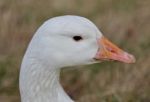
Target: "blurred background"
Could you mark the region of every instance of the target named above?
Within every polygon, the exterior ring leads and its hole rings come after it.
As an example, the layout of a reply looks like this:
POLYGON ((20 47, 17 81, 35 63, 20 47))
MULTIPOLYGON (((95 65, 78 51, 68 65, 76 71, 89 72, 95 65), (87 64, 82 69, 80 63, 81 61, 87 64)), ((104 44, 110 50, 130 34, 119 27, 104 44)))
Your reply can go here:
POLYGON ((105 36, 122 48, 136 56, 137 60, 136 64, 125 64, 117 62, 105 62, 88 66, 79 66, 75 69, 63 69, 61 76, 61 82, 64 87, 66 91, 72 98, 78 102, 150 102, 150 0, 37 0, 0 0, 0 102, 20 102, 19 90, 18 85, 19 73, 21 61, 28 44, 34 33, 43 22, 51 17, 69 14, 78 15, 83 16, 93 21, 101 30, 105 36))

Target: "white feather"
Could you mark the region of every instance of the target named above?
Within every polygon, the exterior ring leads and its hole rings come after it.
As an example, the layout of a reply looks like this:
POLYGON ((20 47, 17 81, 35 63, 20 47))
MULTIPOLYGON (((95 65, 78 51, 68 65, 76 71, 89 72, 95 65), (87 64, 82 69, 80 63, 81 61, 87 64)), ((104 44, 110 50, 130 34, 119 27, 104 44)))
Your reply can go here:
POLYGON ((20 85, 21 101, 24 102, 73 102, 73 101, 65 92, 59 82, 59 77, 60 69, 67 66, 83 65, 84 64, 92 63, 94 62, 93 58, 98 50, 97 39, 101 37, 102 35, 101 33, 93 23, 87 19, 82 17, 76 16, 59 16, 61 17, 56 17, 49 20, 44 23, 37 31, 31 41, 24 56, 21 67, 20 76, 20 85), (79 41, 78 42, 73 40, 73 36, 79 36, 83 37, 83 40, 79 41))

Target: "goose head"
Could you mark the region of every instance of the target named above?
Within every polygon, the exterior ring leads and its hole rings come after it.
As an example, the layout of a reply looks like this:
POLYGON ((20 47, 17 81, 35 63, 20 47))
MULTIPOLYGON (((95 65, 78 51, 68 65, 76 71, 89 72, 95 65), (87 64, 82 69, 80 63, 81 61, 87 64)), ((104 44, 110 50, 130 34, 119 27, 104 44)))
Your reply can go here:
POLYGON ((55 64, 56 67, 59 68, 70 66, 81 65, 87 64, 104 61, 105 60, 114 60, 123 62, 127 63, 131 63, 135 61, 134 57, 131 55, 125 52, 112 43, 102 35, 102 33, 98 29, 92 22, 85 18, 77 16, 63 16, 59 17, 56 17, 49 20, 44 23, 38 30, 33 38, 31 42, 30 50, 31 50, 30 54, 31 56, 36 58, 36 60, 40 63, 48 65, 55 64))
POLYGON ((62 88, 60 88, 59 80, 59 76, 57 72, 55 74, 55 71, 60 69, 61 68, 71 66, 90 64, 108 60, 114 60, 127 63, 131 63, 135 62, 135 58, 130 54, 122 50, 105 38, 98 28, 89 20, 83 17, 75 16, 61 16, 59 17, 55 17, 45 22, 37 31, 33 37, 28 47, 23 60, 21 68, 20 77, 20 87, 21 97, 23 101, 24 102, 50 102, 49 100, 52 99, 52 101, 51 102, 73 102, 71 101, 66 101, 67 99, 72 100, 68 98, 63 98, 60 96, 64 96, 65 92, 62 91, 62 88), (61 98, 61 101, 57 101, 60 100, 61 98))

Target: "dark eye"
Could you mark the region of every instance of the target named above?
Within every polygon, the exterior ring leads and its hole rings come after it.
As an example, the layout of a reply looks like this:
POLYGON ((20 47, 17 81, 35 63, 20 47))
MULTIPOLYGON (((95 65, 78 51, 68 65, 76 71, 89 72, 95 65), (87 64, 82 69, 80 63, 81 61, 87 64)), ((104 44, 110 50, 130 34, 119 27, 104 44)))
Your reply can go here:
POLYGON ((80 36, 73 36, 73 40, 76 41, 80 41, 84 39, 80 36))

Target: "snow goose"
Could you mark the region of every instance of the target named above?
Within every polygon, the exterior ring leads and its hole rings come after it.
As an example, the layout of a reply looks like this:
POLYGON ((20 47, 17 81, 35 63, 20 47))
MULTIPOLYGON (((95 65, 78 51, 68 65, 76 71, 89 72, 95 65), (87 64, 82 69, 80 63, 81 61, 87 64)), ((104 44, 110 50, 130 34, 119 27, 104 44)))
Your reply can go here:
POLYGON ((37 31, 33 37, 28 47, 23 59, 21 67, 19 82, 21 98, 21 102, 74 102, 65 92, 59 82, 59 77, 60 69, 64 67, 69 66, 82 65, 89 64, 105 60, 115 60, 127 63, 131 63, 135 62, 135 58, 131 55, 125 52, 113 44, 107 39, 106 39, 94 24, 89 20, 83 17, 75 16, 65 16, 55 17, 45 22, 37 31))

